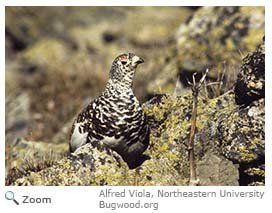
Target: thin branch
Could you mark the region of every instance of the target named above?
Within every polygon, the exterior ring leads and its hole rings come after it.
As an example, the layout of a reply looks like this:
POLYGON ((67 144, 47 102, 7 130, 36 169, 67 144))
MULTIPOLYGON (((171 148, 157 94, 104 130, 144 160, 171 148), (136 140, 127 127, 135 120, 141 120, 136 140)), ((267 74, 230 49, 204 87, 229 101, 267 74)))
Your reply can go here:
POLYGON ((197 185, 198 183, 198 181, 196 177, 196 168, 194 156, 194 139, 196 130, 196 126, 197 110, 198 99, 197 99, 202 85, 205 81, 205 79, 208 73, 208 69, 206 69, 206 71, 198 83, 196 83, 195 78, 196 74, 195 72, 192 76, 192 81, 194 82, 188 82, 191 87, 193 99, 192 115, 191 120, 191 127, 189 140, 188 147, 188 151, 190 167, 190 181, 189 185, 197 185))
POLYGON ((210 82, 204 86, 220 85, 222 85, 224 83, 221 81, 219 82, 210 82))

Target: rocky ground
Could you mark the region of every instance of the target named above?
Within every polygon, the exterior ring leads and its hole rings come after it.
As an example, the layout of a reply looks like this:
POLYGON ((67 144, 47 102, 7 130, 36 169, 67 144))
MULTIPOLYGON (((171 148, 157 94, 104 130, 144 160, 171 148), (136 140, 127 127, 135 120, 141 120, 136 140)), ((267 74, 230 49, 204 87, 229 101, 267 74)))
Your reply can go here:
POLYGON ((192 96, 186 80, 191 80, 192 73, 197 72, 197 80, 206 68, 210 70, 206 82, 217 82, 211 86, 204 86, 199 100, 195 141, 195 152, 199 185, 264 185, 264 89, 265 85, 264 76, 265 49, 264 44, 264 7, 206 7, 195 10, 181 7, 142 7, 68 8, 6 7, 6 185, 175 185, 188 185, 189 175, 187 147, 191 124, 192 96), (144 58, 146 62, 137 72, 134 88, 136 96, 142 101, 151 125, 151 143, 146 153, 152 159, 145 162, 137 171, 128 169, 126 165, 116 153, 109 153, 106 149, 98 150, 88 145, 80 149, 73 155, 67 155, 69 131, 73 117, 89 100, 102 92, 108 75, 108 70, 112 60, 115 56, 127 51, 136 53, 144 58))

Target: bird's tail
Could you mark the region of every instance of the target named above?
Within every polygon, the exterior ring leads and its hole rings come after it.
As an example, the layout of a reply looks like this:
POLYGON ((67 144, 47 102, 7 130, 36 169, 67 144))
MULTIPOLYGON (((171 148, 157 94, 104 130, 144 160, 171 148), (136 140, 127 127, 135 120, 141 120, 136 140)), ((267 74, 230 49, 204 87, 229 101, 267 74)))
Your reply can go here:
POLYGON ((123 158, 123 159, 127 164, 129 168, 130 169, 134 169, 142 165, 146 160, 150 160, 151 159, 150 156, 146 155, 142 154, 144 155, 137 156, 136 158, 131 158, 127 159, 123 158))

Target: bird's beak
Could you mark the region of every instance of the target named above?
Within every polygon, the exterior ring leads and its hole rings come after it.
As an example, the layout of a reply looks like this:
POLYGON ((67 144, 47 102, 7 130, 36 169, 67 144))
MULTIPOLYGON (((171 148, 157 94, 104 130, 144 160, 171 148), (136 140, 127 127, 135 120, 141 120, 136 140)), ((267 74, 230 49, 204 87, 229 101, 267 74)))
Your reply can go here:
POLYGON ((144 63, 144 59, 140 58, 139 59, 137 62, 138 64, 143 63, 144 63))
POLYGON ((137 56, 134 56, 132 60, 133 60, 133 64, 137 64, 136 65, 140 64, 144 62, 144 59, 141 58, 137 56))

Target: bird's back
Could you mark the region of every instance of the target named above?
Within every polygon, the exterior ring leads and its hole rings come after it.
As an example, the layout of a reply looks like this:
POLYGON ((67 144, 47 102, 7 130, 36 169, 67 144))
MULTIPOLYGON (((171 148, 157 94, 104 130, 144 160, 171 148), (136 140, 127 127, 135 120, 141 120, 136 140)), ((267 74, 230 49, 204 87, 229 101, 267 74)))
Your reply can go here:
POLYGON ((99 141, 120 154, 126 162, 131 158, 137 158, 147 148, 149 141, 149 137, 148 133, 149 131, 145 115, 136 97, 131 93, 126 94, 117 96, 108 96, 106 97, 103 95, 91 102, 78 116, 73 125, 73 128, 70 140, 70 151, 73 152, 79 147, 87 143, 93 143, 99 141))

